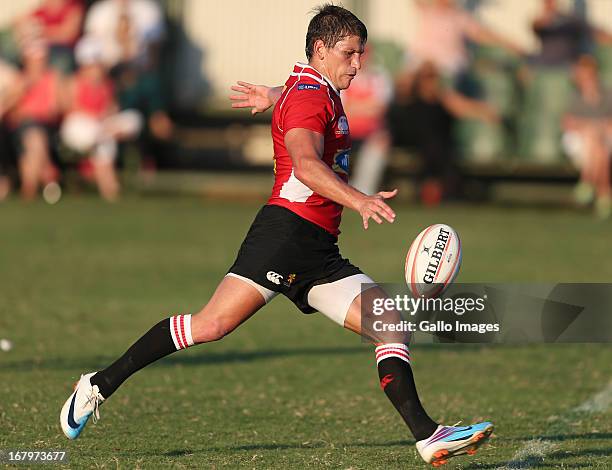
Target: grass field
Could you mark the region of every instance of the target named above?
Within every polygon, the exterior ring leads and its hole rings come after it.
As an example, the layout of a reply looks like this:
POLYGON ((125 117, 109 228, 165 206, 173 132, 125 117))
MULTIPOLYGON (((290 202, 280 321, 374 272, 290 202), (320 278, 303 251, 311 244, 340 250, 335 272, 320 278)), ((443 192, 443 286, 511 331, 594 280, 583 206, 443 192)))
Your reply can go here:
MULTIPOLYGON (((67 198, 56 206, 10 202, 0 206, 0 336, 14 340, 14 350, 0 354, 0 449, 66 449, 70 468, 309 468, 376 469, 423 468, 409 433, 379 388, 372 349, 319 315, 303 316, 286 299, 278 298, 227 339, 178 353, 133 376, 103 407, 99 424, 90 424, 78 441, 66 441, 58 425, 59 411, 79 374, 106 366, 157 320, 174 313, 197 310, 207 299, 231 262, 259 205, 182 199, 127 199, 114 207, 92 198, 67 198)), ((413 365, 423 402, 434 418, 450 424, 491 418, 497 428, 491 443, 472 458, 455 458, 449 468, 489 469, 507 466, 511 468, 612 468, 612 412, 607 394, 597 412, 575 410, 605 387, 612 377, 612 346, 563 344, 532 346, 420 345, 413 347, 413 365), (546 441, 545 446, 532 441, 536 437, 546 441)), ((569 210, 452 206, 431 210, 399 206, 397 223, 362 231, 356 216, 346 214, 341 245, 344 254, 379 281, 401 282, 405 251, 420 228, 440 220, 454 226, 462 236, 465 255, 459 281, 576 281, 606 282, 612 280, 612 263, 609 257, 612 225, 569 210)))

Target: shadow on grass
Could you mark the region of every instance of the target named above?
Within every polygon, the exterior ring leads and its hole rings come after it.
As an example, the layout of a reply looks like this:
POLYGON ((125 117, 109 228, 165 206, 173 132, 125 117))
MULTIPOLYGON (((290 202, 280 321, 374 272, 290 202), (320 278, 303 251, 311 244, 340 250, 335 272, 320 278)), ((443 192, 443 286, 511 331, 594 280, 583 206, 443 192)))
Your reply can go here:
MULTIPOLYGON (((304 348, 266 349, 251 351, 208 352, 203 349, 201 354, 174 355, 163 359, 154 365, 158 367, 165 367, 177 365, 192 366, 250 362, 288 357, 341 355, 365 353, 369 350, 364 346, 350 347, 304 348)), ((115 360, 117 356, 99 355, 98 356, 58 357, 48 357, 9 362, 2 365, 2 369, 25 372, 38 369, 57 370, 67 370, 71 369, 86 370, 95 370, 106 366, 115 360)))
POLYGON ((600 459, 612 457, 612 448, 597 448, 595 449, 567 450, 557 450, 550 453, 545 456, 529 455, 506 462, 501 462, 486 464, 475 463, 462 467, 465 469, 503 469, 514 470, 530 468, 537 468, 541 469, 550 468, 589 468, 583 463, 573 463, 561 462, 566 459, 577 458, 593 458, 600 459))
POLYGON ((577 439, 592 440, 605 440, 612 439, 612 433, 582 433, 580 434, 562 434, 550 435, 526 437, 516 439, 514 440, 526 441, 530 441, 537 438, 542 440, 555 442, 571 440, 577 439))
MULTIPOLYGON (((178 457, 188 455, 193 455, 211 452, 233 452, 267 450, 315 449, 330 447, 330 444, 324 441, 317 441, 306 443, 268 443, 205 447, 198 449, 176 449, 160 453, 152 452, 146 453, 144 455, 153 456, 178 457)), ((414 445, 414 441, 403 441, 378 442, 364 443, 334 443, 334 448, 353 448, 357 447, 370 448, 379 448, 401 446, 409 447, 414 445)))
MULTIPOLYGON (((244 363, 290 357, 297 357, 328 356, 373 353, 372 348, 365 344, 348 347, 287 348, 281 349, 264 349, 252 351, 237 351, 215 352, 206 351, 206 347, 202 346, 201 352, 197 354, 186 354, 172 355, 154 364, 158 367, 165 367, 177 365, 189 366, 212 365, 235 363, 244 363)), ((116 360, 118 356, 103 355, 91 356, 43 357, 2 363, 1 370, 8 371, 29 372, 35 370, 100 370, 116 360)), ((464 345, 444 344, 421 344, 419 349, 454 350, 459 347, 463 349, 476 350, 483 348, 483 345, 468 344, 464 345)))

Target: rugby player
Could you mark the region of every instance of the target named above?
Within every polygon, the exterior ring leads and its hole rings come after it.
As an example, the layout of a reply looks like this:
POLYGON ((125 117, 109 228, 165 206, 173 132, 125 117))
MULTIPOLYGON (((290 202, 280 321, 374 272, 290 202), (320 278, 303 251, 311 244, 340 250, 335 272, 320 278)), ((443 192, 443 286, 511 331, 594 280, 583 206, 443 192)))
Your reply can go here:
POLYGON ((91 415, 95 422, 99 417, 99 408, 131 374, 163 357, 194 345, 222 339, 279 294, 286 295, 304 314, 318 311, 349 330, 367 336, 377 344, 375 355, 381 387, 408 426, 416 441, 418 451, 425 461, 439 466, 455 455, 474 452, 491 434, 494 425, 487 422, 462 427, 444 426, 431 419, 421 405, 413 378, 407 341, 387 337, 379 338, 371 331, 362 331, 362 317, 372 315, 367 296, 385 296, 367 275, 340 255, 337 240, 342 209, 346 207, 360 213, 365 230, 371 219, 378 223, 395 221, 395 213, 385 201, 395 196, 397 191, 382 191, 370 197, 347 185, 351 142, 348 122, 342 106, 340 91, 348 88, 358 71, 367 36, 366 26, 349 11, 339 6, 322 5, 310 22, 306 38, 307 64, 296 63, 284 87, 271 88, 240 82, 235 88, 234 107, 251 107, 254 114, 275 104, 272 118, 275 182, 269 200, 256 216, 233 264, 206 305, 196 314, 175 315, 161 320, 132 345, 118 360, 103 370, 82 375, 60 412, 60 424, 67 438, 77 439, 91 415))

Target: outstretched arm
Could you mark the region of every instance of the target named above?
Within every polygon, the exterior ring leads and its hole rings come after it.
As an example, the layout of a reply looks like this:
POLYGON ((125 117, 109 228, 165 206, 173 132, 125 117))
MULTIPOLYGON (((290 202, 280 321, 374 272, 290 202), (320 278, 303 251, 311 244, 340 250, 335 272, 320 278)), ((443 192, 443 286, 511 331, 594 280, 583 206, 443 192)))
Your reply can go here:
POLYGON ((499 123, 500 117, 495 108, 488 104, 487 102, 473 99, 452 91, 446 91, 442 97, 442 102, 448 111, 456 117, 460 119, 477 119, 489 123, 499 123))
POLYGON ((503 36, 492 29, 487 27, 473 19, 471 17, 466 21, 467 25, 466 32, 469 39, 479 44, 495 46, 500 47, 515 55, 520 56, 524 55, 524 50, 519 45, 503 36))
POLYGON ((268 87, 264 85, 254 85, 247 82, 238 81, 236 85, 231 86, 231 90, 240 93, 229 96, 232 101, 232 108, 251 108, 251 113, 254 115, 261 112, 264 112, 276 103, 282 94, 283 86, 273 87, 268 87))
POLYGON ((395 221, 395 213, 384 201, 397 195, 397 190, 389 191, 383 191, 371 196, 366 195, 346 183, 335 174, 322 160, 324 141, 324 135, 307 129, 295 128, 288 131, 285 136, 285 145, 292 159, 295 177, 315 192, 340 204, 356 211, 361 215, 364 229, 368 228, 370 217, 379 224, 386 220, 391 223, 395 221))

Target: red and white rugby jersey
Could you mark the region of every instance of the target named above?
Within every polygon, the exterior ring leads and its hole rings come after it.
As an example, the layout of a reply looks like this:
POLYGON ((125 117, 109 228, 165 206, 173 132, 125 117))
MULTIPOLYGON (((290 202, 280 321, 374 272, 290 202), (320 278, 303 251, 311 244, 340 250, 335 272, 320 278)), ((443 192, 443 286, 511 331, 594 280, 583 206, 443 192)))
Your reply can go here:
POLYGON ((285 88, 273 111, 272 124, 272 134, 274 149, 275 182, 268 204, 279 205, 320 226, 334 235, 338 235, 342 209, 341 205, 314 192, 295 177, 292 160, 285 146, 284 139, 285 133, 294 128, 308 129, 324 135, 324 147, 322 160, 344 181, 348 181, 349 155, 351 144, 348 122, 343 109, 339 93, 321 74, 309 65, 297 63, 285 84, 285 88))

